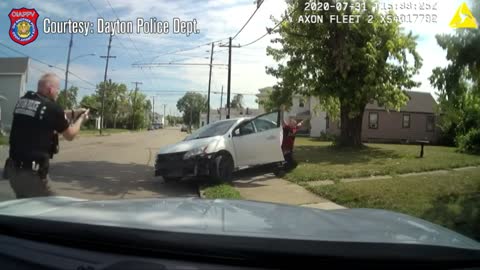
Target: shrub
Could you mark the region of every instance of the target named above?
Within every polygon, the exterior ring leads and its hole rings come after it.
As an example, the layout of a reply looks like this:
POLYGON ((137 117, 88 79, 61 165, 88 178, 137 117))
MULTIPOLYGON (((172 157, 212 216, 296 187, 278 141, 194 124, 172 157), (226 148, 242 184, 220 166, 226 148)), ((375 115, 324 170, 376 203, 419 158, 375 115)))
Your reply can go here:
POLYGON ((320 141, 330 141, 334 142, 336 140, 337 136, 325 132, 321 132, 320 137, 317 139, 320 141))
POLYGON ((476 154, 480 154, 480 129, 472 129, 464 135, 461 135, 457 136, 456 141, 458 147, 461 152, 471 153, 476 154))

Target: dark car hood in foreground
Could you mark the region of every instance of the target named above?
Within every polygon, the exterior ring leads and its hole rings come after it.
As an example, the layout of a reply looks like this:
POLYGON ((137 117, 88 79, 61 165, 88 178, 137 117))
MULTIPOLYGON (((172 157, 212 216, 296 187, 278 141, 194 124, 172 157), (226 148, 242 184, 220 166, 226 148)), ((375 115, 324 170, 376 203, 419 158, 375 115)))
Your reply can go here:
POLYGON ((384 210, 364 209, 321 210, 276 204, 245 201, 221 200, 206 200, 186 198, 119 200, 113 201, 89 201, 65 197, 46 197, 9 201, 0 203, 0 215, 27 217, 70 222, 165 231, 188 232, 211 234, 312 240, 379 243, 403 243, 454 247, 472 249, 480 249, 480 243, 444 228, 417 218, 384 210))

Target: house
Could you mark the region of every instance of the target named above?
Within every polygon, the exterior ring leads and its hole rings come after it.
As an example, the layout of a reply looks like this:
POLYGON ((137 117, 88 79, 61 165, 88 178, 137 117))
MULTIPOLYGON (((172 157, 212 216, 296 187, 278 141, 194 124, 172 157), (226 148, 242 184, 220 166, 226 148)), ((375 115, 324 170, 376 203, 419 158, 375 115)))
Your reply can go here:
MULTIPOLYGON (((364 113, 362 127, 362 140, 369 142, 411 142, 419 140, 427 140, 435 143, 439 137, 440 131, 436 124, 438 120, 438 116, 435 112, 437 106, 436 102, 430 93, 422 92, 408 91, 407 93, 410 98, 407 104, 398 111, 389 111, 375 103, 367 105, 364 113)), ((336 135, 340 134, 340 121, 331 122, 326 112, 319 109, 319 99, 315 97, 306 97, 299 95, 292 96, 292 105, 289 111, 285 113, 284 119, 294 118, 298 121, 308 119, 299 133, 309 134, 312 137, 320 137, 323 133, 336 135)), ((262 88, 257 96, 258 100, 265 100, 269 95, 269 88, 262 88)), ((265 111, 260 103, 260 110, 265 111)))
POLYGON ((13 111, 18 99, 25 94, 28 77, 29 58, 25 57, 14 58, 13 56, 9 58, 0 58, 0 120, 1 126, 0 128, 6 130, 7 132, 11 129, 11 125, 13 120, 13 111))
MULTIPOLYGON (((254 117, 261 114, 262 112, 261 110, 257 109, 245 108, 237 109, 231 108, 230 111, 230 117, 231 119, 235 118, 246 117, 254 117)), ((226 119, 227 112, 226 108, 218 108, 220 109, 216 109, 210 110, 210 123, 212 123, 221 120, 226 119)), ((200 125, 201 127, 207 124, 207 113, 202 113, 200 116, 200 125)))
MULTIPOLYGON (((305 97, 300 95, 296 95, 292 97, 292 105, 288 112, 287 110, 284 115, 284 121, 292 118, 296 120, 297 122, 301 121, 305 121, 303 126, 299 129, 298 134, 306 135, 312 137, 320 137, 322 133, 326 133, 326 112, 321 111, 319 108, 319 100, 314 97, 305 97)), ((267 87, 259 90, 260 93, 256 95, 258 101, 264 100, 269 98, 269 92, 272 89, 267 87)), ((259 101, 259 109, 263 114, 265 111, 265 107, 264 109, 262 105, 259 101)))
MULTIPOLYGON (((368 104, 365 109, 362 126, 362 141, 367 142, 397 142, 410 143, 419 140, 426 140, 435 143, 439 139, 440 131, 436 124, 438 120, 438 114, 435 112, 437 104, 430 93, 420 92, 408 91, 409 100, 405 106, 398 111, 389 111, 375 103, 368 104)), ((327 116, 327 133, 339 135, 340 131, 340 126, 339 121, 329 121, 327 116)))
POLYGON ((155 112, 153 116, 152 123, 155 124, 159 124, 166 125, 165 120, 166 120, 164 116, 159 114, 155 112))

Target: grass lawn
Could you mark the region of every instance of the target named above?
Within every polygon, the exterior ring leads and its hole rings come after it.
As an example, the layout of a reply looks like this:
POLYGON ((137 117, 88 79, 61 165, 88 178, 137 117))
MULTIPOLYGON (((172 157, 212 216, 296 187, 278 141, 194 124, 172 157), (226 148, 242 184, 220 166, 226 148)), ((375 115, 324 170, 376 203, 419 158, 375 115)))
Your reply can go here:
POLYGON ((286 176, 288 180, 299 183, 303 182, 319 180, 335 180, 343 178, 362 177, 376 175, 391 175, 414 172, 418 172, 453 168, 476 165, 480 165, 480 156, 457 153, 453 147, 431 146, 425 146, 425 154, 423 159, 418 158, 421 148, 417 145, 373 144, 367 144, 366 147, 360 150, 339 150, 333 147, 330 142, 321 142, 314 139, 306 138, 297 138, 295 145, 295 158, 300 163, 298 167, 286 176))
POLYGON ((0 136, 0 145, 8 145, 9 143, 9 137, 7 136, 0 136))
POLYGON ((242 199, 241 195, 240 194, 234 187, 229 184, 223 183, 219 184, 215 184, 207 186, 202 188, 202 192, 205 198, 208 199, 242 199))
POLYGON ((308 189, 317 194, 349 208, 375 208, 392 210, 421 218, 454 230, 470 237, 480 240, 480 168, 449 172, 445 174, 438 174, 422 176, 400 177, 384 180, 374 180, 346 183, 342 183, 324 186, 309 186, 308 189))

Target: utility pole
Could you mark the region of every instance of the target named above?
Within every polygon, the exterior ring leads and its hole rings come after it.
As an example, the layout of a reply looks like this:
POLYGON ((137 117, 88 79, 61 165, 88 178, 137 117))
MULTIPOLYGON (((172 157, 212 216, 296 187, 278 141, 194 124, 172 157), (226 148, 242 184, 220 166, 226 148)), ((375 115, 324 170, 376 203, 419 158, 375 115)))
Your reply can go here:
POLYGON ((165 119, 166 115, 165 117, 166 112, 166 108, 167 104, 163 104, 164 108, 163 117, 163 121, 162 123, 165 127, 165 119))
POLYGON ((230 108, 231 82, 231 66, 232 48, 232 39, 230 36, 229 41, 229 53, 228 72, 228 76, 227 95, 227 115, 227 119, 230 119, 230 108))
POLYGON ((207 106, 207 125, 209 124, 210 116, 210 100, 211 88, 212 70, 213 59, 214 47, 214 43, 212 42, 211 54, 210 61, 209 81, 208 88, 207 106))
POLYGON ((221 90, 220 105, 220 118, 219 120, 223 119, 222 118, 222 114, 223 98, 223 84, 221 90))
POLYGON ((67 61, 65 76, 65 80, 64 95, 64 99, 65 105, 64 103, 65 108, 63 109, 67 109, 67 101, 68 95, 67 93, 68 81, 69 67, 70 63, 71 51, 73 44, 73 31, 71 34, 69 45, 67 61))
POLYGON ((155 123, 155 96, 152 96, 153 100, 152 113, 152 127, 155 123))
POLYGON ((192 130, 192 126, 191 128, 192 124, 193 108, 192 104, 190 104, 190 111, 189 126, 189 131, 191 134, 192 130))
MULTIPOLYGON (((226 119, 230 119, 230 106, 231 88, 231 77, 232 53, 232 47, 234 47, 239 48, 240 46, 239 45, 235 46, 232 46, 232 39, 230 36, 229 41, 228 47, 229 49, 229 55, 228 72, 228 76, 227 95, 227 114, 226 119)), ((226 47, 228 46, 222 45, 219 47, 226 47)))
POLYGON ((116 56, 110 56, 111 44, 113 35, 110 33, 108 48, 107 52, 107 56, 99 56, 106 59, 106 63, 104 77, 104 88, 102 92, 102 96, 101 109, 100 129, 99 130, 101 136, 104 123, 104 117, 105 97, 105 93, 107 90, 107 76, 109 60, 111 58, 116 58, 116 56))
POLYGON ((134 98, 132 104, 132 130, 135 130, 135 112, 136 98, 138 90, 138 85, 143 83, 141 82, 135 81, 137 82, 131 82, 136 85, 135 86, 134 98))

